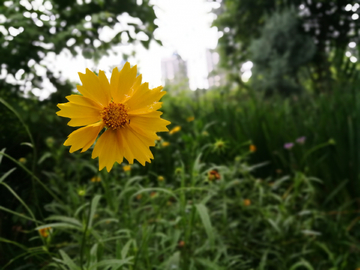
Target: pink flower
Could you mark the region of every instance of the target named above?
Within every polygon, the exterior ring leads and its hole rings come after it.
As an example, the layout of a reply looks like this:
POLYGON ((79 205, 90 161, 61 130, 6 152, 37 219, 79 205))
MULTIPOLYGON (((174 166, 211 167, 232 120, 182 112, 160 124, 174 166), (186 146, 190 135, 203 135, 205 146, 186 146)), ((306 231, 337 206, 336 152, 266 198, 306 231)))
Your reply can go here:
POLYGON ((289 143, 285 143, 284 146, 285 149, 289 150, 293 148, 294 144, 295 143, 290 142, 289 143))
POLYGON ((306 138, 307 137, 303 136, 298 138, 297 137, 296 142, 300 144, 304 144, 306 140, 306 138))

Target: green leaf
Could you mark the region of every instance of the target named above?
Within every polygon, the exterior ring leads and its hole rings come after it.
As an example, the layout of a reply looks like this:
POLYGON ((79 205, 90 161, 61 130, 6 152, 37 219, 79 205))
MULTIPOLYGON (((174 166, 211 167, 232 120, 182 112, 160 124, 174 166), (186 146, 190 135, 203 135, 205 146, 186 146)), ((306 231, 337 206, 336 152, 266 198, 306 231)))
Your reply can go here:
POLYGON ((165 267, 164 269, 179 269, 180 263, 180 253, 181 252, 177 251, 164 263, 165 267))
POLYGON ((92 201, 91 206, 89 219, 88 224, 88 225, 89 230, 92 226, 93 220, 96 210, 97 207, 100 200, 102 196, 103 195, 95 195, 95 196, 92 201))
MULTIPOLYGON (((0 152, 1 153, 5 153, 6 148, 3 148, 0 152)), ((3 155, 0 154, 0 164, 1 164, 3 156, 3 155)))
POLYGON ((115 269, 117 269, 122 266, 128 264, 132 264, 131 261, 133 258, 133 256, 122 260, 116 259, 111 259, 103 260, 93 265, 89 268, 89 270, 93 270, 97 268, 98 267, 104 267, 109 266, 107 267, 112 267, 115 269))
POLYGON ((301 267, 305 267, 309 270, 314 270, 314 269, 309 262, 303 259, 300 259, 302 260, 296 263, 291 266, 290 270, 294 270, 299 268, 302 269, 304 269, 301 267))
POLYGON ((0 179, 0 183, 4 181, 8 175, 9 175, 15 170, 17 169, 15 168, 14 168, 10 170, 3 175, 2 176, 0 179))
POLYGON ((77 219, 65 216, 51 216, 45 219, 48 220, 58 220, 63 222, 72 223, 70 224, 75 225, 79 227, 80 228, 82 227, 82 223, 78 220, 77 219))
POLYGON ((39 226, 34 229, 37 230, 43 229, 49 227, 53 228, 68 229, 74 229, 80 231, 83 229, 77 226, 73 225, 72 225, 68 223, 64 223, 61 222, 57 223, 52 223, 44 225, 39 226))
POLYGON ((63 263, 70 268, 68 269, 70 270, 81 270, 81 268, 75 264, 72 260, 63 250, 59 250, 59 252, 60 254, 63 259, 62 263, 63 263))
POLYGON ((124 246, 121 251, 121 258, 124 259, 125 259, 129 250, 130 246, 133 242, 133 241, 131 238, 124 246))
POLYGON ((47 152, 43 154, 38 161, 39 166, 43 161, 52 156, 53 155, 49 152, 47 152))
POLYGON ((34 147, 32 143, 27 142, 23 142, 22 144, 21 142, 21 145, 25 145, 31 147, 29 148, 33 148, 34 147))
POLYGON ((214 236, 214 231, 211 222, 208 212, 207 208, 202 204, 195 204, 196 208, 200 216, 202 222, 204 226, 206 232, 208 236, 210 245, 212 249, 214 246, 214 241, 215 237, 214 236))

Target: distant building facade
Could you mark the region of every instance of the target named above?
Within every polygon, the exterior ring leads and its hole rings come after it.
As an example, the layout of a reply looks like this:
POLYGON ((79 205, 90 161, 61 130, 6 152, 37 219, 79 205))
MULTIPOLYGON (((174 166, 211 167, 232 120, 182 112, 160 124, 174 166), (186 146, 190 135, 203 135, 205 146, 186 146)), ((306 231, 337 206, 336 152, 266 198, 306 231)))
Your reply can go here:
POLYGON ((217 87, 225 84, 225 74, 221 72, 218 68, 219 59, 219 55, 216 51, 208 49, 206 51, 206 58, 208 77, 207 76, 208 82, 209 89, 210 88, 217 87))
POLYGON ((189 87, 188 76, 188 70, 186 61, 185 61, 181 58, 179 54, 175 53, 170 57, 161 60, 161 64, 162 78, 164 84, 170 84, 175 85, 184 84, 184 86, 188 88, 189 87))
POLYGON ((198 89, 206 89, 220 86, 224 84, 225 80, 224 74, 219 73, 217 68, 219 60, 219 54, 213 50, 207 49, 188 60, 188 63, 182 59, 179 54, 175 53, 170 57, 162 59, 161 64, 162 78, 163 84, 177 85, 183 88, 195 90, 198 89))

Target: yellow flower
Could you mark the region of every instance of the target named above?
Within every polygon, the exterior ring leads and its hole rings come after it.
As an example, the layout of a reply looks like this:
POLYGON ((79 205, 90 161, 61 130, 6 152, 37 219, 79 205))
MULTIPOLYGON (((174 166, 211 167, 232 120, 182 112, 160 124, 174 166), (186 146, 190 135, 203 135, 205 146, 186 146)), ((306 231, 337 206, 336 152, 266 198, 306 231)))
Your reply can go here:
POLYGON ((202 136, 209 136, 209 133, 207 131, 203 131, 202 134, 202 136))
POLYGON ((124 172, 131 171, 131 166, 130 165, 127 165, 123 166, 123 168, 124 172))
POLYGON ((251 200, 249 199, 244 199, 243 202, 244 206, 250 206, 251 204, 251 200))
POLYGON ((192 117, 188 117, 187 120, 186 118, 187 122, 191 122, 194 121, 195 117, 194 119, 194 116, 190 116, 192 117))
POLYGON ((226 148, 226 142, 221 139, 218 139, 213 145, 213 151, 221 152, 222 151, 226 148))
POLYGON ((249 147, 249 151, 251 152, 255 152, 257 149, 255 145, 251 144, 249 147))
POLYGON ((81 196, 85 196, 86 194, 86 190, 82 189, 78 190, 78 195, 81 196))
POLYGON ((175 169, 175 174, 178 175, 182 174, 183 171, 181 167, 179 167, 175 169))
POLYGON ((168 131, 167 126, 170 122, 159 117, 163 112, 157 111, 163 105, 159 100, 166 92, 162 90, 162 86, 150 90, 147 83, 141 83, 142 75, 137 76, 137 66, 130 68, 128 61, 120 72, 117 68, 113 69, 110 81, 106 78, 104 71, 100 70, 98 75, 86 68, 86 74, 78 73, 83 85, 78 85, 77 89, 83 95, 71 95, 66 97, 69 102, 57 105, 61 110, 56 113, 60 116, 70 118, 68 126, 81 127, 70 134, 64 144, 66 146, 71 146, 70 151, 71 153, 80 149, 84 152, 92 146, 100 133, 106 127, 106 131, 98 138, 92 153, 92 158, 99 157, 99 171, 105 167, 109 173, 115 162, 122 163, 124 157, 132 165, 135 158, 144 166, 146 161, 150 163, 153 156, 149 148, 151 146, 155 146, 155 141, 158 137, 155 132, 168 131))
POLYGON ((51 227, 47 227, 45 228, 39 229, 39 231, 40 235, 44 237, 48 237, 50 229, 51 229, 51 227))
POLYGON ((166 179, 162 176, 158 176, 158 181, 162 182, 163 181, 166 179))
POLYGON ((154 191, 150 193, 150 198, 156 198, 158 195, 158 193, 154 191))
POLYGON ((45 141, 48 147, 52 148, 55 142, 55 141, 53 137, 49 137, 45 139, 47 140, 45 141))
POLYGON ((166 147, 170 145, 170 143, 165 141, 164 142, 163 141, 161 145, 163 146, 161 147, 166 147))
POLYGON ((170 136, 171 135, 180 131, 181 130, 181 126, 177 126, 175 127, 169 131, 170 136))
POLYGON ((20 157, 18 161, 23 164, 26 164, 27 160, 26 158, 22 157, 21 158, 20 157))
POLYGON ((91 182, 101 182, 101 178, 99 176, 95 176, 91 178, 91 182))

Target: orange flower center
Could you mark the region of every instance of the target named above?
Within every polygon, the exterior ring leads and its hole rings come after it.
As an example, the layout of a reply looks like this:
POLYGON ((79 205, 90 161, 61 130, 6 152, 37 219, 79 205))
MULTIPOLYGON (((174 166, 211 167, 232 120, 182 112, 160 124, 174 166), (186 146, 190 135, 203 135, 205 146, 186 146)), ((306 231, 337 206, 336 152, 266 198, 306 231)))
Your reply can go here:
POLYGON ((124 104, 111 102, 111 103, 100 112, 102 118, 106 126, 106 127, 111 128, 115 130, 118 128, 123 127, 130 122, 128 115, 126 106, 124 104))

